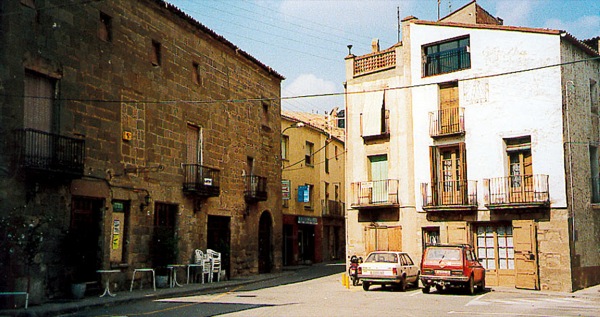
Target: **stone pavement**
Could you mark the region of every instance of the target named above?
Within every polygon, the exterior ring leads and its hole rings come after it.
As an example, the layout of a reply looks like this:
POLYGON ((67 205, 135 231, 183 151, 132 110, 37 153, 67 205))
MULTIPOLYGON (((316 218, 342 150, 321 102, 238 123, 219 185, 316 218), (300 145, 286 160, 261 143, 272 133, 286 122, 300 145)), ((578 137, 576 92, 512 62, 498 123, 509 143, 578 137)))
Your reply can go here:
MULTIPOLYGON (((21 308, 9 310, 0 310, 0 317, 8 316, 31 317, 54 316, 71 313, 82 310, 86 308, 93 308, 119 305, 147 299, 158 299, 181 296, 210 292, 220 292, 261 281, 269 280, 281 277, 287 274, 292 274, 296 271, 310 268, 312 266, 295 266, 291 267, 285 267, 282 272, 239 277, 224 281, 209 283, 203 283, 185 284, 181 287, 167 288, 157 288, 155 292, 147 282, 144 289, 135 289, 131 292, 124 290, 118 291, 116 296, 112 297, 108 296, 103 297, 93 296, 88 296, 80 300, 71 300, 53 301, 40 305, 35 305, 31 306, 27 309, 21 308)), ((525 290, 517 289, 509 287, 487 287, 493 292, 502 292, 524 294, 543 294, 548 296, 580 298, 590 298, 600 301, 600 284, 592 287, 570 293, 560 292, 525 290)), ((326 265, 320 263, 313 266, 326 265)), ((343 287, 341 283, 341 274, 340 277, 340 287, 343 287)))

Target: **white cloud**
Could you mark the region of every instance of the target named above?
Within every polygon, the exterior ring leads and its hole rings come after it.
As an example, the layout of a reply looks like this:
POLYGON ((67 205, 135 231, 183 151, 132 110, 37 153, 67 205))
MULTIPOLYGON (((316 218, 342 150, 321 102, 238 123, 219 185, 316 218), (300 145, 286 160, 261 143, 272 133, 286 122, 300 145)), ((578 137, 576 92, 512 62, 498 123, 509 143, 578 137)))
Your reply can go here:
POLYGON ((581 40, 592 38, 596 36, 600 35, 600 16, 580 16, 577 20, 573 21, 563 21, 559 19, 550 19, 545 21, 544 27, 553 29, 564 30, 572 34, 576 37, 581 40))
POLYGON ((321 113, 328 111, 337 106, 343 108, 343 96, 327 97, 316 96, 322 94, 328 94, 340 92, 341 85, 320 78, 313 74, 301 74, 288 85, 283 87, 282 96, 285 97, 308 96, 315 96, 313 97, 297 98, 284 100, 282 107, 287 110, 311 112, 317 111, 321 113))

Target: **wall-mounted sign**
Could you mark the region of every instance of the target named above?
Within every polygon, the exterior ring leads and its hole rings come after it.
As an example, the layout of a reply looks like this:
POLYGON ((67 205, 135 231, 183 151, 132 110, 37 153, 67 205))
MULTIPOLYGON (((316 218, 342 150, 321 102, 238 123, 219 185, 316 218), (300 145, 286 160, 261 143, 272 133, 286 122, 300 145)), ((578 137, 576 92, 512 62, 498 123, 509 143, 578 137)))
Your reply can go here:
POLYGON ((123 212, 124 210, 124 204, 121 202, 112 202, 113 212, 123 212))
POLYGON ((207 186, 212 186, 213 182, 213 179, 211 178, 204 178, 204 185, 207 186))
POLYGON ((309 199, 310 195, 309 190, 309 186, 307 185, 301 185, 303 186, 298 186, 298 202, 306 203, 310 202, 309 199))
POLYGON ((318 223, 318 219, 315 217, 310 217, 298 216, 298 224, 304 224, 313 225, 317 225, 318 223))
POLYGON ((291 195, 290 190, 290 180, 282 180, 282 199, 285 200, 289 200, 291 195))

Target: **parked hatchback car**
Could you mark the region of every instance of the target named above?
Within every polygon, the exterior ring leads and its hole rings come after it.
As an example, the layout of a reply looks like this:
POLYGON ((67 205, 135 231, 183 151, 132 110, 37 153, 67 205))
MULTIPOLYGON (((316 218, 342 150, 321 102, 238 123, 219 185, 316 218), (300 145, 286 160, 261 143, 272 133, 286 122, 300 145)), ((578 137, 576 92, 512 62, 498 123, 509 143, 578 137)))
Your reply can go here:
POLYGON ((476 285, 482 292, 485 288, 485 270, 481 263, 477 260, 472 246, 464 244, 458 245, 432 245, 427 247, 423 252, 421 264, 421 281, 423 285, 422 293, 429 293, 431 287, 435 286, 439 292, 448 287, 462 287, 466 288, 469 294, 474 294, 476 285))
POLYGON ((376 251, 370 253, 358 268, 358 276, 362 284, 364 290, 368 291, 370 286, 376 284, 383 286, 395 286, 403 292, 409 283, 418 284, 419 274, 419 269, 407 253, 394 251, 376 251))

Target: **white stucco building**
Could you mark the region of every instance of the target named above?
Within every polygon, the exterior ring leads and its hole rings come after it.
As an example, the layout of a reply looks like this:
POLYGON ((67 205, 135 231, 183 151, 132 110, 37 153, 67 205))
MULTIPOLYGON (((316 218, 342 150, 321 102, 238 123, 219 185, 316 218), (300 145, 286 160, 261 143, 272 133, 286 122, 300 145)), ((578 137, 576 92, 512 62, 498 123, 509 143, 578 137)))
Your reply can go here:
POLYGON ((402 249, 418 260, 426 243, 468 243, 474 245, 486 269, 487 285, 512 285, 521 288, 569 291, 600 283, 600 216, 597 149, 599 144, 598 107, 599 58, 597 41, 579 41, 565 31, 505 26, 473 1, 437 22, 406 18, 402 21, 402 41, 381 52, 376 42, 372 43, 373 52, 363 56, 346 56, 347 169, 346 174, 348 213, 348 254, 364 255, 374 249, 402 249))

